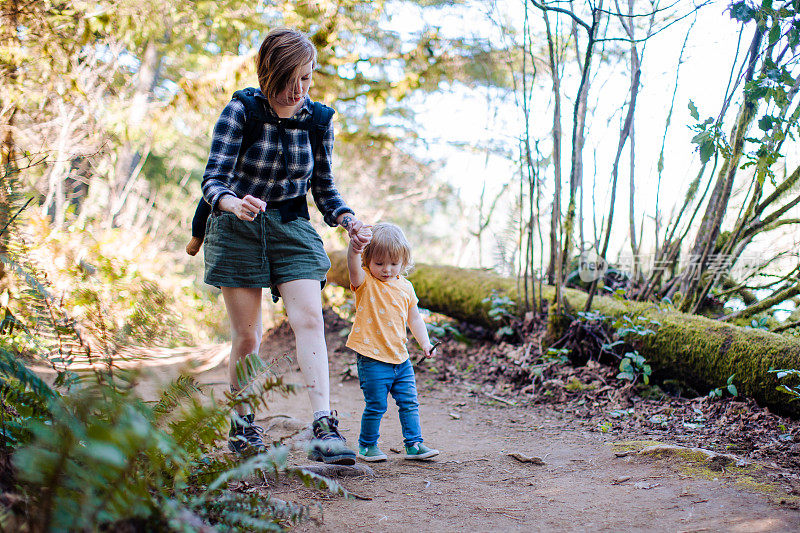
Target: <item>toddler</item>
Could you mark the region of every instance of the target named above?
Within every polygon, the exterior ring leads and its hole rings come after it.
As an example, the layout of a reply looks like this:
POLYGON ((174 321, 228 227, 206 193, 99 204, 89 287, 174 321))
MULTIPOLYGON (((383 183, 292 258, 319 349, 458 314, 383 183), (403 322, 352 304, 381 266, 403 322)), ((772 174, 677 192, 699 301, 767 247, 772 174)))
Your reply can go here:
MULTIPOLYGON (((355 292, 356 308, 354 324, 346 345, 357 353, 357 365, 360 384, 365 400, 365 409, 362 417, 357 458, 370 462, 387 460, 387 456, 378 447, 380 421, 387 408, 387 397, 390 392, 398 406, 405 447, 405 458, 415 460, 428 459, 440 453, 423 444, 414 372, 406 346, 406 332, 408 326, 427 357, 434 350, 418 307, 418 301, 412 285, 404 276, 412 265, 410 246, 400 227, 389 223, 380 223, 371 228, 371 241, 362 249, 352 240, 348 248, 348 266, 351 288, 355 292)), ((365 227, 362 231, 367 236, 370 229, 365 227)))

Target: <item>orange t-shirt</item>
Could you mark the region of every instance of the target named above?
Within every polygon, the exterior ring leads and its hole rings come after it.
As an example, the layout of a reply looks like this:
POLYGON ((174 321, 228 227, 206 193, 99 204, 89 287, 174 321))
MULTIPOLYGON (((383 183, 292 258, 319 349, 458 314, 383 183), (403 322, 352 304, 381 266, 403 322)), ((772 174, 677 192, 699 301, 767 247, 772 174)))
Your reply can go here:
POLYGON ((412 285, 406 278, 399 276, 386 282, 379 280, 372 275, 367 268, 362 267, 366 274, 364 282, 357 288, 350 287, 355 292, 356 308, 354 323, 346 345, 361 355, 387 363, 398 364, 410 358, 406 346, 407 337, 406 332, 409 311, 418 301, 412 285))

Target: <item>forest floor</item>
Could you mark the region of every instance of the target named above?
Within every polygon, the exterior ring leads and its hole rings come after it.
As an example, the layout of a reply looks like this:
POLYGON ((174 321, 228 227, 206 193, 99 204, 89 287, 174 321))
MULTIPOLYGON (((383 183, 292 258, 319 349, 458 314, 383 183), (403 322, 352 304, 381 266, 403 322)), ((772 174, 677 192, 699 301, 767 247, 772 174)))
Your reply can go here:
MULTIPOLYGON (((776 416, 746 400, 662 396, 645 398, 644 390, 615 379, 616 370, 592 361, 574 368, 562 362, 545 367, 538 387, 514 385, 523 382, 509 361, 520 360, 526 347, 480 340, 467 345, 449 341, 435 361, 417 366, 417 377, 425 442, 442 453, 430 461, 414 462, 401 459, 402 440, 396 407, 391 405, 382 423, 380 446, 390 457, 385 463, 358 463, 357 475, 336 478, 355 498, 346 498, 303 486, 295 480, 245 481, 231 489, 268 493, 283 500, 320 505, 314 519, 297 526, 294 531, 683 531, 800 531, 800 422, 776 416), (649 454, 646 447, 660 444, 681 446, 657 448, 649 454), (724 454, 711 457, 694 447, 724 454)), ((330 355, 332 408, 338 410, 341 431, 350 445, 356 447, 363 402, 351 354, 343 346, 349 324, 326 310, 326 328, 330 355)), ((290 437, 307 423, 311 412, 306 393, 274 398, 268 411, 256 416, 273 440, 290 437)), ((303 383, 293 361, 294 337, 286 323, 266 333, 260 350, 263 358, 283 361, 285 383, 303 383)), ((227 379, 226 361, 219 362, 220 349, 205 351, 213 365, 197 375, 197 381, 222 390, 227 379)), ((294 465, 310 465, 299 445, 289 457, 294 465)), ((161 379, 176 374, 180 364, 158 369, 161 379)))

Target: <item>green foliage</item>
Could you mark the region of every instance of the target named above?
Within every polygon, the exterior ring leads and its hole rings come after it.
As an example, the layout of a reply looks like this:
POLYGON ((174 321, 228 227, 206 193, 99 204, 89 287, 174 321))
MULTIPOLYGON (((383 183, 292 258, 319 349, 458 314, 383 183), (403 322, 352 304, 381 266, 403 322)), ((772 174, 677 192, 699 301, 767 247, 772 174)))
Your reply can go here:
POLYGON ((298 478, 308 485, 342 494, 346 493, 338 484, 287 465, 287 448, 278 446, 241 463, 213 452, 225 438, 231 407, 245 402, 257 408, 264 405, 269 390, 291 391, 276 378, 262 380, 264 364, 256 364, 254 354, 241 369, 242 378, 250 385, 246 394, 226 394, 222 402, 211 396, 205 403, 197 400, 203 389, 189 377, 182 377, 169 385, 156 403, 143 402, 135 393, 140 374, 136 372, 98 372, 67 393, 58 394, 32 379, 22 364, 2 366, 3 382, 29 383, 28 389, 46 408, 46 415, 35 418, 16 416, 11 424, 3 418, 3 436, 13 434, 14 424, 25 427, 30 437, 5 442, 16 450, 13 459, 19 486, 37 512, 21 518, 40 530, 95 530, 130 520, 145 521, 166 530, 180 530, 188 515, 207 523, 227 526, 233 531, 272 531, 307 517, 309 507, 229 490, 228 483, 261 472, 298 478))
POLYGON ((480 302, 490 305, 487 314, 491 319, 499 324, 499 328, 496 332, 497 337, 501 338, 514 336, 515 332, 512 325, 514 320, 516 320, 516 303, 506 296, 499 294, 496 290, 492 290, 491 295, 485 298, 480 302))
POLYGON ((770 51, 774 49, 795 50, 800 42, 800 27, 796 22, 800 7, 797 3, 787 2, 779 9, 774 9, 769 1, 757 6, 743 1, 730 5, 730 16, 743 24, 754 23, 766 34, 766 46, 770 52, 765 53, 756 77, 744 85, 744 96, 746 101, 765 110, 756 122, 762 137, 747 137, 747 141, 753 145, 753 149, 745 154, 745 161, 740 168, 755 167, 757 171, 757 180, 762 181, 767 175, 776 186, 777 178, 772 168, 783 156, 781 149, 787 136, 793 138, 798 126, 798 113, 787 114, 796 93, 796 81, 792 73, 795 69, 796 57, 786 57, 783 52, 776 56, 770 51))
POLYGON ((727 155, 729 149, 724 134, 721 129, 721 125, 714 118, 710 117, 700 122, 699 112, 694 104, 690 99, 689 106, 690 114, 697 122, 691 128, 696 132, 691 142, 697 145, 700 157, 701 163, 707 163, 718 150, 727 155))
POLYGON ((640 376, 645 384, 649 384, 649 379, 652 372, 650 365, 646 363, 645 357, 641 355, 635 350, 630 352, 625 353, 620 363, 619 367, 620 371, 616 377, 620 379, 636 382, 637 378, 640 376))
POLYGON ((542 356, 543 363, 548 364, 565 364, 569 362, 569 356, 570 350, 567 348, 554 348, 550 347, 542 356))
POLYGON ((638 316, 634 319, 625 314, 621 319, 616 321, 613 325, 616 335, 621 338, 625 338, 629 335, 645 336, 655 334, 655 331, 650 327, 660 325, 658 321, 654 319, 650 319, 644 316, 638 316))
POLYGON ((737 389, 733 382, 735 375, 735 373, 728 378, 725 386, 713 389, 709 392, 708 396, 712 398, 721 398, 725 392, 729 393, 730 395, 734 397, 738 395, 737 389))
POLYGON ((4 349, 0 349, 0 400, 4 413, 0 421, 0 433, 2 440, 3 453, 7 453, 21 443, 27 442, 31 438, 30 423, 48 420, 50 413, 50 402, 56 397, 56 393, 43 381, 10 352, 4 349))
POLYGON ((178 377, 176 381, 169 383, 165 389, 161 392, 160 398, 152 408, 154 414, 166 414, 172 412, 184 399, 188 399, 202 392, 201 388, 191 376, 182 375, 178 377))
MULTIPOLYGON (((619 366, 619 372, 615 377, 635 383, 641 378, 645 386, 649 384, 652 371, 651 365, 647 363, 646 358, 642 355, 632 346, 632 342, 646 336, 655 335, 655 330, 651 327, 660 325, 658 321, 644 316, 631 317, 626 314, 619 319, 614 320, 611 325, 613 341, 604 343, 600 348, 605 352, 611 354, 620 359, 619 366)), ((611 322, 612 318, 596 311, 591 313, 579 313, 581 320, 588 321, 611 322)))
POLYGON ((431 338, 443 339, 450 338, 460 342, 469 344, 470 340, 456 327, 456 323, 451 320, 444 319, 435 321, 426 322, 426 327, 431 338))
MULTIPOLYGON (((215 294, 206 292, 180 272, 176 272, 174 261, 148 246, 132 246, 127 232, 122 229, 109 229, 102 231, 88 231, 84 228, 59 229, 45 219, 31 216, 24 222, 29 243, 12 242, 12 254, 5 259, 17 275, 9 283, 9 309, 19 322, 39 334, 38 327, 49 323, 51 314, 58 316, 60 334, 70 336, 70 329, 80 329, 82 341, 99 354, 113 352, 123 345, 161 346, 168 347, 206 343, 217 340, 227 329, 224 311, 215 294)), ((15 338, 21 351, 30 337, 21 332, 15 338)), ((55 340, 55 331, 50 331, 47 336, 55 340)))
MULTIPOLYGON (((656 334, 651 326, 659 326, 659 321, 642 316, 632 318, 627 315, 623 315, 622 319, 615 321, 613 325, 615 337, 620 339, 608 345, 609 348, 623 344, 618 341, 624 339, 627 343, 630 336, 641 337, 656 334)), ((640 376, 645 385, 649 384, 652 368, 646 361, 645 357, 639 354, 638 350, 634 349, 624 353, 620 362, 618 378, 628 380, 635 383, 640 376)))
MULTIPOLYGON (((792 396, 791 401, 797 401, 800 397, 800 384, 789 385, 781 384, 776 387, 777 390, 788 394, 792 396)), ((785 378, 800 378, 800 370, 792 369, 770 369, 769 373, 775 373, 777 378, 780 380, 785 378)), ((795 383, 798 381, 795 379, 795 383)))
POLYGON ((750 323, 744 327, 752 329, 759 329, 769 331, 768 324, 772 317, 769 316, 763 316, 760 318, 753 318, 750 323))
POLYGON ((606 433, 612 429, 614 425, 609 421, 605 420, 599 423, 598 424, 598 428, 602 433, 606 433))
MULTIPOLYGON (((275 444, 268 452, 243 461, 218 452, 226 438, 231 411, 245 403, 254 411, 265 408, 269 392, 288 394, 294 391, 253 353, 236 368, 243 390, 217 397, 186 375, 166 386, 156 402, 144 401, 138 394, 143 372, 119 369, 114 363, 114 350, 103 351, 102 365, 92 365, 89 370, 71 370, 77 356, 85 362, 98 362, 80 336, 60 302, 53 298, 43 275, 23 255, 2 257, 20 281, 28 287, 26 295, 32 306, 26 318, 32 327, 4 327, 0 336, 0 453, 6 464, 13 464, 13 477, 1 480, 6 491, 11 486, 27 504, 4 510, 3 524, 13 523, 17 529, 40 531, 83 531, 118 530, 121 526, 160 531, 190 531, 214 525, 229 531, 275 531, 309 517, 309 506, 285 502, 259 494, 237 492, 231 482, 256 474, 296 478, 310 486, 346 495, 340 485, 287 464, 288 449, 275 444), (50 366, 58 371, 52 387, 43 381, 28 366, 33 362, 50 366)), ((106 346, 120 347, 129 336, 114 342, 111 315, 97 292, 85 291, 83 304, 96 313, 96 341, 106 346)))
POLYGON ((730 17, 743 23, 750 22, 758 11, 749 5, 747 1, 742 0, 742 1, 732 3, 729 7, 730 17))

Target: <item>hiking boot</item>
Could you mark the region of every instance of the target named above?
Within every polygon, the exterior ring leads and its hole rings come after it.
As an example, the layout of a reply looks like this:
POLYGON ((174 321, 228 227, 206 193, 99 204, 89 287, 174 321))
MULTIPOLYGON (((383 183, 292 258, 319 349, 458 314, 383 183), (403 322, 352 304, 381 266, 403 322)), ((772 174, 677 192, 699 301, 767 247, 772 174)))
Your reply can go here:
POLYGON ((379 449, 377 445, 373 445, 369 446, 359 446, 359 450, 357 456, 358 458, 368 462, 374 462, 383 461, 387 460, 387 456, 379 449))
POLYGON ((241 416, 242 424, 232 419, 229 434, 228 448, 233 452, 244 455, 250 455, 260 453, 266 451, 267 447, 264 443, 262 437, 264 430, 262 427, 254 424, 254 413, 241 416))
POLYGON ((190 241, 186 246, 186 253, 191 256, 195 256, 199 251, 203 243, 203 238, 192 236, 190 241))
POLYGON ((438 455, 439 451, 428 447, 421 442, 409 446, 405 446, 405 459, 414 460, 422 460, 431 458, 438 455))
POLYGON ((313 422, 312 427, 314 438, 310 441, 308 455, 308 460, 320 461, 327 464, 348 465, 354 465, 356 454, 345 445, 345 438, 338 432, 338 420, 334 411, 331 415, 321 417, 313 422))

